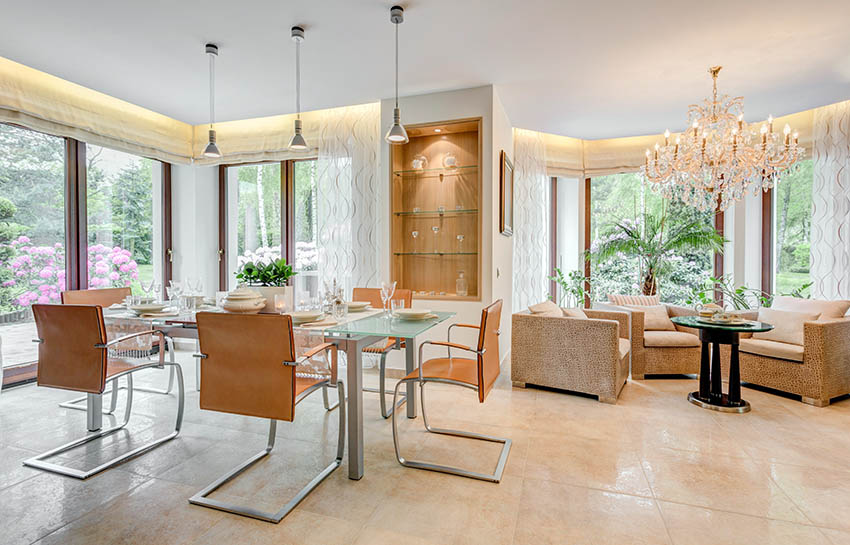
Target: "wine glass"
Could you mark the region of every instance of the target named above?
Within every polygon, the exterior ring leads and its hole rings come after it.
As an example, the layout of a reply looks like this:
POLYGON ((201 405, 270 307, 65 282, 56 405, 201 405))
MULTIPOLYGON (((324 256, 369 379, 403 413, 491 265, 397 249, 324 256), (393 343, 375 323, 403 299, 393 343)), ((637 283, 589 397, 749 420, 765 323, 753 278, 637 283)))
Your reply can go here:
POLYGON ((461 234, 457 234, 456 238, 458 242, 458 253, 463 253, 463 241, 465 237, 465 235, 461 234))
POLYGON ((139 280, 141 288, 146 297, 150 297, 151 292, 153 289, 155 282, 153 278, 147 283, 141 279, 139 280))
POLYGON ((440 229, 440 227, 438 226, 432 226, 432 231, 434 235, 434 253, 438 253, 438 237, 440 229))
POLYGON ((183 292, 183 288, 182 284, 178 281, 176 282, 172 280, 166 288, 168 297, 173 307, 176 299, 178 302, 183 292))
POLYGON ((383 307, 384 312, 387 312, 388 308, 388 303, 392 298, 394 294, 396 286, 396 281, 391 282, 382 282, 381 287, 381 296, 383 307))
POLYGON ((203 285, 203 281, 201 277, 197 277, 191 280, 190 288, 194 295, 202 295, 204 286, 203 285))
POLYGON ((419 231, 417 230, 413 230, 415 231, 412 231, 411 235, 413 239, 413 253, 417 253, 416 252, 418 248, 417 242, 417 239, 419 235, 419 231))

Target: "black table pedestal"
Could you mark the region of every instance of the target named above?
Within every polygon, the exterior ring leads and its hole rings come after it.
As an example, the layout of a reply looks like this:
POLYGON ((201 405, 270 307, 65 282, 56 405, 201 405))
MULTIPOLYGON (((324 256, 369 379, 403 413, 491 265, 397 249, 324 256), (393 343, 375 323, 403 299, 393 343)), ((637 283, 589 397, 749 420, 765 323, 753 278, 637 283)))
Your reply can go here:
POLYGON ((739 352, 739 332, 713 329, 700 329, 700 339, 702 343, 700 372, 699 379, 699 391, 691 392, 688 396, 689 401, 703 408, 725 412, 743 413, 750 411, 750 404, 746 401, 741 399, 739 352), (731 350, 728 393, 724 394, 722 388, 720 356, 720 344, 731 344, 731 350), (713 343, 713 348, 711 357, 709 357, 710 347, 713 343))

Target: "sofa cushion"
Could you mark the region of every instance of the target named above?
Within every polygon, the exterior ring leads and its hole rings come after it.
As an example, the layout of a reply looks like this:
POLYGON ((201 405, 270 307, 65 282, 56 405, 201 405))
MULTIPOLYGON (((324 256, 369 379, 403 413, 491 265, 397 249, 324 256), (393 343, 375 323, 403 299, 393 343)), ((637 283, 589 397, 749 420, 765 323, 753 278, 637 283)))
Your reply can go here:
POLYGON ((619 344, 618 348, 619 352, 619 359, 621 360, 629 354, 631 348, 631 344, 629 340, 623 338, 619 338, 619 344))
POLYGON ((644 331, 676 331, 675 326, 669 317, 666 305, 625 305, 626 308, 637 310, 644 312, 644 331))
POLYGON ((804 343, 804 323, 810 321, 816 321, 820 317, 820 313, 808 313, 779 310, 772 308, 763 308, 759 310, 758 320, 775 326, 771 331, 765 332, 754 333, 752 339, 773 341, 798 345, 802 346, 804 343))
POLYGON ((820 321, 831 319, 840 318, 845 316, 850 308, 850 301, 846 300, 828 300, 808 299, 785 296, 776 296, 773 301, 771 308, 777 310, 805 313, 815 313, 820 314, 820 321))
POLYGON ((642 295, 627 295, 609 294, 608 296, 609 302, 615 305, 636 305, 641 306, 656 305, 660 305, 660 295, 654 295, 650 296, 642 295))
POLYGON ((529 310, 534 316, 555 317, 561 317, 564 315, 562 310, 557 304, 550 300, 529 306, 529 310))
POLYGON ((701 345, 699 338, 695 334, 677 331, 644 331, 644 347, 670 347, 674 348, 697 347, 701 345))
POLYGON ((739 351, 759 355, 802 363, 804 356, 804 349, 801 345, 758 339, 740 339, 739 351))
POLYGON ((582 319, 586 319, 588 318, 584 311, 580 308, 561 308, 563 316, 582 319))

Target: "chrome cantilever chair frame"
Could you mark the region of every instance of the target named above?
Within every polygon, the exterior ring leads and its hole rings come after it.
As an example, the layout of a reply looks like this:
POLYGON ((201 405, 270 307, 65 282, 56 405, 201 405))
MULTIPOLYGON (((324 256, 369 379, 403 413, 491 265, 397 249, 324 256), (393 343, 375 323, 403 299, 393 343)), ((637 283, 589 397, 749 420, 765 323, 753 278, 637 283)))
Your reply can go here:
MULTIPOLYGON (((173 350, 171 361, 166 362, 164 358, 164 352, 160 350, 159 361, 140 365, 109 377, 108 381, 112 382, 113 392, 116 387, 118 378, 126 376, 128 381, 126 406, 124 419, 121 424, 87 435, 24 461, 24 465, 80 479, 86 479, 104 470, 124 462, 176 437, 180 433, 184 411, 184 389, 182 371, 179 364, 173 361, 173 350), (169 366, 176 371, 178 387, 178 405, 176 421, 174 431, 167 435, 142 445, 116 457, 90 470, 79 470, 44 460, 90 442, 104 437, 125 428, 130 419, 133 399, 133 385, 132 374, 138 371, 151 368, 163 368, 169 366)), ((112 345, 137 336, 152 334, 160 336, 161 344, 167 338, 163 333, 157 330, 151 330, 127 335, 96 347, 106 350, 112 345)))
MULTIPOLYGON (((329 475, 341 465, 344 453, 346 413, 344 400, 346 395, 343 381, 338 380, 335 386, 338 390, 339 426, 337 453, 336 458, 308 483, 288 502, 276 513, 265 512, 251 507, 238 505, 209 498, 210 494, 248 469, 257 462, 270 454, 275 445, 277 420, 270 419, 268 439, 266 448, 221 477, 189 499, 189 503, 249 517, 273 523, 278 523, 288 514, 314 489, 329 475)), ((297 396, 295 406, 310 394, 321 388, 326 395, 329 379, 315 384, 297 396)), ((311 357, 305 354, 295 362, 283 362, 283 365, 297 366, 311 357)), ((205 358, 205 354, 195 355, 201 359, 205 358)))
MULTIPOLYGON (((475 479, 498 483, 501 479, 511 447, 512 441, 508 438, 502 438, 460 430, 434 428, 429 425, 425 405, 424 386, 428 382, 451 384, 478 391, 478 386, 471 385, 466 383, 449 379, 422 377, 423 350, 426 345, 436 345, 441 346, 447 344, 433 341, 424 341, 419 348, 419 359, 420 363, 418 377, 398 381, 394 389, 393 401, 395 404, 401 385, 407 382, 418 382, 420 386, 420 399, 423 422, 427 431, 431 433, 461 437, 503 444, 496 468, 492 474, 476 472, 461 468, 405 459, 401 454, 395 413, 392 417, 393 441, 397 460, 402 466, 457 475, 475 479)), ((483 354, 485 350, 479 351, 467 346, 456 345, 448 348, 451 359, 450 351, 452 347, 471 352, 479 356, 483 354)), ((462 324, 455 324, 460 327, 479 327, 462 324)))
POLYGON ((394 343, 380 352, 379 373, 379 388, 367 387, 363 387, 362 390, 367 392, 378 393, 379 397, 381 415, 385 420, 393 414, 395 410, 403 406, 407 400, 406 394, 402 394, 401 399, 398 404, 394 403, 388 410, 386 404, 386 396, 388 392, 386 392, 386 361, 388 354, 394 350, 401 349, 401 339, 396 338, 394 343))
MULTIPOLYGON (((174 367, 170 367, 170 371, 167 388, 163 390, 155 388, 142 386, 135 386, 135 390, 141 392, 169 395, 173 388, 176 371, 174 367)), ((122 386, 114 387, 117 382, 111 384, 109 390, 105 391, 102 395, 111 394, 110 406, 108 410, 104 410, 102 414, 111 415, 116 411, 117 403, 118 391, 128 389, 129 385, 129 379, 127 386, 122 386)), ((59 404, 61 408, 86 411, 87 407, 81 404, 85 404, 88 396, 81 396, 59 404)), ((174 348, 173 339, 166 337, 166 341, 170 355, 170 362, 174 363, 174 348)))

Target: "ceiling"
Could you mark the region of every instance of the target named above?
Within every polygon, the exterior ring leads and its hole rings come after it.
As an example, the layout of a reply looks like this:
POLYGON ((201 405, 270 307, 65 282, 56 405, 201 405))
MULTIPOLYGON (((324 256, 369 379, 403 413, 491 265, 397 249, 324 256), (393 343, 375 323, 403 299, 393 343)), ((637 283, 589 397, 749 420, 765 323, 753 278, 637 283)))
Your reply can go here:
MULTIPOLYGON (((400 28, 400 93, 405 96, 493 83, 514 126, 589 139, 655 133, 683 128, 687 105, 710 94, 709 65, 724 64, 719 90, 744 97, 748 120, 790 113, 850 98, 850 3, 846 0, 669 0, 610 0, 593 2, 565 0, 405 0, 405 21, 400 28)), ((306 40, 302 47, 302 109, 310 110, 372 101, 393 96, 393 31, 388 12, 392 3, 380 0, 242 0, 149 0, 141 3, 110 0, 25 2, 2 0, 3 30, 0 34, 0 56, 196 125, 208 121, 206 43, 211 40, 221 46, 217 67, 217 119, 222 121, 294 112, 294 46, 288 34, 293 23, 306 27, 306 40)))

